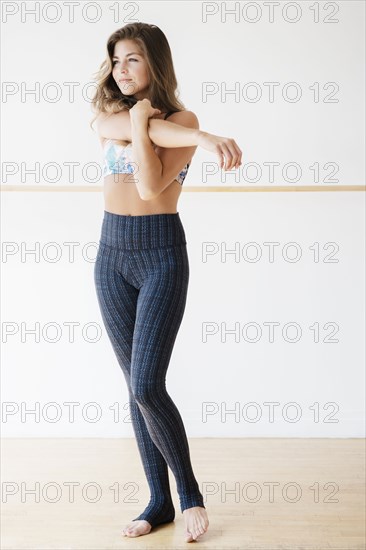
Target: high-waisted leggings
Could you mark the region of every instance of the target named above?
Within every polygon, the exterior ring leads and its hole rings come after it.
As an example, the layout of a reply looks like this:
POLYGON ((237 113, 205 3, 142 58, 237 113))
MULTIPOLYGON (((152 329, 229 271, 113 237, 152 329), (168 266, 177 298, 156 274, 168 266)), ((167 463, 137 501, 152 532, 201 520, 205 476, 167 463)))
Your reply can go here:
POLYGON ((195 506, 205 507, 192 467, 188 443, 183 421, 177 408, 166 389, 166 374, 176 337, 184 314, 189 278, 189 268, 185 232, 178 212, 174 213, 133 216, 116 214, 104 211, 101 233, 94 271, 95 286, 103 323, 127 383, 132 424, 150 491, 150 500, 146 508, 135 520, 146 520, 153 526, 174 520, 175 512, 169 487, 168 466, 174 474, 182 513, 185 509, 195 506))

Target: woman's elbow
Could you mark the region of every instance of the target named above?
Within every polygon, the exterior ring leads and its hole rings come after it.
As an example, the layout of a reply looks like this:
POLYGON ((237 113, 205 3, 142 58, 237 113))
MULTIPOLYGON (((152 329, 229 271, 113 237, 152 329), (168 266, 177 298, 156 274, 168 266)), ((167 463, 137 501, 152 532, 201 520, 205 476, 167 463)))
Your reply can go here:
POLYGON ((160 194, 160 192, 154 188, 153 188, 149 186, 145 186, 141 189, 139 189, 139 195, 142 200, 146 201, 150 201, 156 199, 160 194))

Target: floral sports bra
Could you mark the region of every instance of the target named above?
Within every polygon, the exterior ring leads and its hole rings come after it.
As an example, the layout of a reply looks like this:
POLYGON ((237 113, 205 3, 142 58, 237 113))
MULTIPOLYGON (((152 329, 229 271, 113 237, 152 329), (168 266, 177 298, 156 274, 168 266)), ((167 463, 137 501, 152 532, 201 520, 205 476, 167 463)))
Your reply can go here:
MULTIPOLYGON (((118 140, 108 139, 104 143, 103 150, 104 156, 103 175, 104 177, 111 174, 126 173, 134 173, 136 166, 131 157, 132 145, 130 142, 127 146, 118 144, 118 140)), ((189 169, 190 163, 187 163, 185 166, 176 177, 175 179, 182 185, 189 169)), ((174 112, 173 110, 165 115, 164 120, 174 112)), ((155 145, 152 146, 156 149, 155 145)))

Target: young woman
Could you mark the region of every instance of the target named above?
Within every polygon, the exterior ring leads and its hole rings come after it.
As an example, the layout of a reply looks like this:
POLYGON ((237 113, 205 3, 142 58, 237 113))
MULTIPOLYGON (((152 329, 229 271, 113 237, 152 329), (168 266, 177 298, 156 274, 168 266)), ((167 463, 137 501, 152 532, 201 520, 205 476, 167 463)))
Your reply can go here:
POLYGON ((175 513, 169 484, 168 465, 174 474, 186 528, 185 541, 191 542, 207 531, 209 523, 202 495, 193 472, 186 433, 180 413, 166 390, 165 377, 185 308, 189 278, 189 267, 185 232, 176 206, 185 177, 196 149, 199 145, 217 155, 221 168, 226 158, 226 170, 241 165, 241 151, 233 139, 219 137, 200 131, 196 115, 186 109, 176 96, 177 84, 169 45, 163 32, 153 24, 131 23, 114 32, 107 41, 107 56, 97 75, 97 89, 93 102, 94 118, 104 154, 104 189, 105 209, 94 273, 97 297, 104 325, 127 383, 132 424, 151 494, 149 504, 123 531, 125 536, 135 537, 148 534, 154 526, 174 521, 175 513))

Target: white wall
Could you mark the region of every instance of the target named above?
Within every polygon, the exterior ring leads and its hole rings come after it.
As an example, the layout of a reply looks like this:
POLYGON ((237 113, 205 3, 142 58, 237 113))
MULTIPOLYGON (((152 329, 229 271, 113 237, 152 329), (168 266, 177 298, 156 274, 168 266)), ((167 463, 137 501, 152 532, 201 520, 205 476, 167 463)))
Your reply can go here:
MULTIPOLYGON (((186 231, 191 272, 187 306, 167 375, 168 390, 181 411, 189 437, 362 437, 364 433, 364 228, 364 192, 304 193, 182 193, 178 208, 186 231), (242 333, 222 341, 223 329, 242 328, 250 322, 262 331, 257 342, 247 342, 242 333), (282 328, 292 322, 302 332, 298 342, 285 341, 282 328), (261 255, 257 262, 249 262, 255 248, 246 244, 255 242, 261 255), (203 329, 208 325, 218 332, 203 339, 203 329), (236 247, 241 256, 225 255, 220 252, 236 247), (270 342, 268 323, 279 323, 270 342), (204 261, 203 248, 209 244, 214 252, 204 261), (274 259, 270 261, 268 243, 276 243, 274 259), (266 403, 276 403, 273 423, 266 403), (296 262, 289 261, 295 250, 302 255, 296 262), (297 412, 289 403, 297 403, 298 422, 290 422, 297 412), (248 421, 259 414, 257 423, 248 421)), ((284 164, 295 161, 302 172, 297 185, 330 185, 324 178, 336 168, 337 185, 364 185, 364 4, 354 1, 337 3, 341 10, 332 16, 338 23, 323 22, 332 12, 320 1, 320 23, 314 23, 309 3, 301 2, 302 16, 297 23, 286 23, 279 14, 271 24, 264 3, 256 3, 264 11, 258 23, 222 21, 220 13, 202 22, 202 3, 139 3, 135 19, 160 25, 170 41, 183 102, 198 115, 203 130, 234 137, 243 151, 243 164, 257 163, 263 171, 257 185, 292 185, 283 175, 284 164), (264 95, 268 89, 264 82, 298 83, 304 95, 294 104, 277 95, 273 103, 265 96, 256 103, 217 94, 204 100, 202 90, 206 82, 231 89, 237 81, 241 91, 247 82, 257 82, 264 95), (339 85, 335 104, 322 101, 334 88, 322 89, 331 81, 339 85), (309 87, 319 81, 322 100, 315 102, 309 87), (272 181, 264 163, 280 163, 272 181), (320 163, 320 181, 314 181, 314 163, 320 163)), ((104 206, 102 192, 2 192, 1 197, 2 260, 2 433, 4 437, 133 437, 124 379, 102 324, 94 287, 93 270, 104 206), (67 402, 77 403, 74 422, 70 422, 67 402), (96 402, 102 417, 93 423, 95 409, 85 405, 96 402), (37 405, 41 411, 38 419, 24 413, 37 405), (74 260, 66 243, 77 243, 74 260), (70 338, 69 323, 76 323, 74 341, 70 338), (26 331, 39 326, 39 339, 26 331), (120 419, 110 410, 119 402, 120 419), (46 404, 54 402, 58 405, 47 410, 46 404), (37 249, 37 255, 23 251, 37 249)), ((102 163, 99 142, 89 128, 90 106, 78 91, 73 101, 67 99, 65 82, 80 82, 78 90, 91 80, 104 56, 106 38, 120 25, 113 21, 108 1, 103 3, 100 23, 90 24, 77 15, 74 24, 68 23, 62 3, 60 23, 22 21, 15 13, 3 27, 3 79, 14 92, 3 101, 2 185, 51 185, 44 166, 51 161, 59 166, 57 185, 101 185, 100 173, 91 181, 85 169, 89 162, 102 163), (48 81, 57 82, 63 94, 55 104, 20 95, 21 81, 31 88, 39 81, 41 90, 48 81), (66 167, 69 162, 80 163, 72 180, 66 167), (25 172, 39 163, 39 179, 25 172)), ((184 185, 251 185, 243 170, 222 180, 213 155, 199 149, 184 185), (205 178, 206 162, 217 172, 205 178)), ((290 326, 286 338, 294 338, 296 332, 290 326)), ((246 340, 256 337, 251 327, 246 340)))
MULTIPOLYGON (((361 437, 363 432, 364 384, 364 206, 359 192, 333 193, 182 193, 179 212, 186 231, 191 272, 187 306, 167 375, 167 389, 180 409, 190 436, 258 436, 361 437), (281 412, 288 402, 298 403, 300 418, 295 424, 288 421, 297 414, 294 408, 281 412), (274 423, 270 422, 266 402, 277 402, 274 423), (267 323, 277 323, 272 343, 267 323), (273 261, 269 259, 270 246, 266 243, 276 243, 273 261), (236 406, 240 417, 223 414, 236 406), (224 336, 225 331, 236 327, 239 333, 224 336), (262 416, 254 424, 248 421, 258 414, 262 416), (319 421, 316 415, 314 403, 319 403, 319 421), (237 247, 238 255, 224 253, 237 247), (258 404, 256 408, 244 409, 251 402, 258 404), (204 250, 212 251, 205 262, 204 250), (296 253, 300 256, 297 262, 290 261, 296 253), (210 412, 204 422, 203 410, 210 412), (215 332, 205 338, 204 331, 215 332), (257 254, 258 262, 250 262, 257 254)), ((132 436, 132 427, 126 416, 127 392, 124 379, 103 326, 94 289, 93 269, 103 210, 102 193, 7 193, 2 196, 2 239, 11 255, 3 256, 2 276, 2 399, 15 413, 3 419, 3 436, 72 436, 105 437, 132 436), (81 409, 89 402, 98 402, 102 416, 96 424, 83 419, 81 409), (41 412, 38 424, 32 415, 21 417, 22 407, 33 408, 37 401, 41 412), (75 423, 68 422, 66 402, 78 402, 75 423), (48 402, 58 403, 61 420, 51 423, 57 409, 43 409, 48 402), (119 401, 121 420, 115 423, 110 408, 119 401), (74 261, 69 256, 70 245, 64 243, 76 243, 74 261), (39 337, 26 332, 37 324, 39 337), (67 327, 76 322, 73 341, 67 327), (24 253, 25 249, 38 250, 37 254, 24 253)), ((94 418, 95 410, 90 408, 88 418, 94 418)))
MULTIPOLYGON (((274 23, 269 21, 269 8, 262 2, 255 3, 262 12, 257 23, 246 22, 243 17, 228 16, 225 24, 221 10, 203 22, 202 6, 225 6, 225 3, 177 2, 138 2, 136 15, 131 15, 134 4, 124 10, 117 25, 113 19, 112 2, 100 2, 100 22, 90 23, 81 17, 81 10, 91 3, 82 2, 75 10, 75 23, 68 23, 66 6, 60 2, 59 23, 47 23, 41 15, 39 24, 34 22, 34 16, 22 14, 27 23, 21 23, 22 11, 10 17, 3 27, 3 47, 8 53, 2 57, 2 74, 4 82, 2 119, 6 137, 3 144, 3 164, 3 168, 2 183, 20 185, 101 185, 101 148, 95 134, 89 127, 93 76, 105 56, 106 42, 112 32, 132 20, 154 23, 162 28, 170 43, 182 99, 187 107, 197 113, 202 129, 221 135, 234 137, 244 153, 242 170, 227 176, 226 185, 292 185, 292 177, 298 185, 364 185, 364 68, 365 64, 364 43, 365 7, 362 1, 340 1, 338 13, 333 13, 332 3, 319 2, 319 22, 314 24, 314 9, 311 2, 297 2, 301 15, 287 8, 287 18, 301 17, 294 23, 286 22, 282 13, 289 2, 280 2, 275 11, 274 23), (267 165, 277 162, 273 179, 267 165), (269 99, 270 86, 275 87, 274 100, 269 99), (300 100, 291 102, 296 87, 300 100), (36 168, 37 177, 25 171, 36 168), (211 96, 204 92, 207 88, 214 89, 211 96), (69 163, 76 163, 73 175, 69 163), (295 163, 296 168, 286 168, 289 163, 295 163), (40 89, 36 95, 25 92, 40 89), (227 92, 236 89, 237 96, 227 92), (250 101, 258 93, 259 100, 250 101), (74 95, 69 93, 73 83, 74 95)), ((191 169, 189 184, 224 184, 217 169, 206 179, 207 162, 216 163, 215 155, 199 149, 191 169)), ((227 8, 237 5, 243 12, 247 2, 229 2, 227 8)), ((90 7, 85 13, 90 19, 96 15, 90 7)), ((48 17, 56 17, 56 11, 49 8, 48 17)), ((253 20, 255 13, 251 8, 246 15, 253 20)), ((23 2, 19 6, 34 4, 23 2)))

